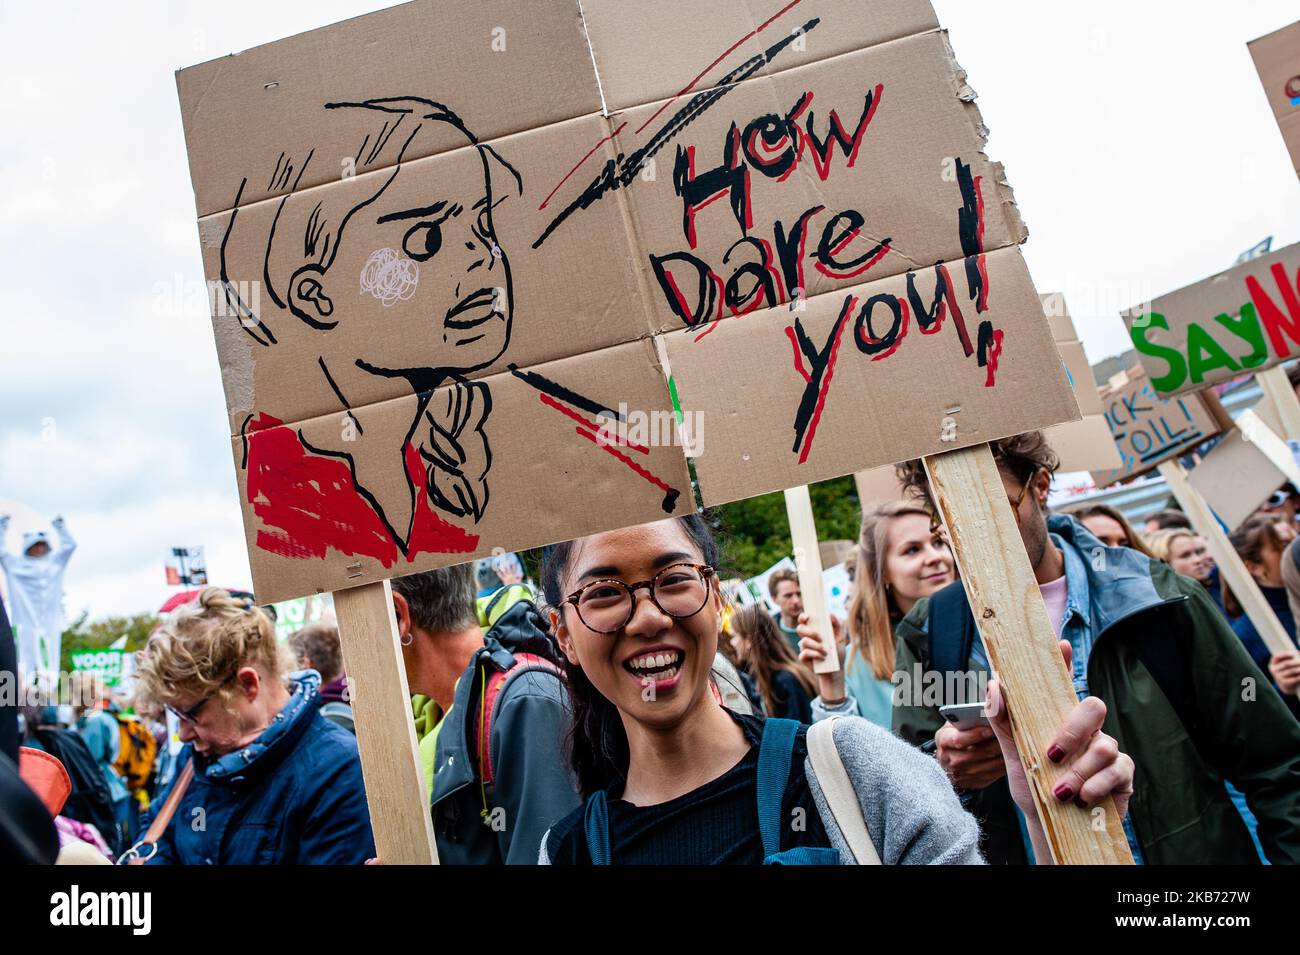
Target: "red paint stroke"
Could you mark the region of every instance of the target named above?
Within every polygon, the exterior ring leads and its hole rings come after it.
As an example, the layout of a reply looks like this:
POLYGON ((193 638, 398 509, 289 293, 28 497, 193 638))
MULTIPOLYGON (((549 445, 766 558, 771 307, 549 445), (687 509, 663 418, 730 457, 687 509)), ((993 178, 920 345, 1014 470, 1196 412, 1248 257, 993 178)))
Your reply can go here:
POLYGON ((997 329, 992 332, 992 342, 987 351, 987 370, 985 387, 994 387, 999 358, 1002 350, 1003 336, 1003 330, 997 329))
POLYGON ((878 107, 883 90, 883 84, 876 84, 871 104, 853 136, 849 137, 836 109, 829 110, 827 137, 824 143, 825 151, 820 152, 810 136, 801 137, 802 144, 807 146, 816 172, 820 180, 824 182, 828 179, 835 150, 835 143, 850 140, 853 144, 846 161, 846 168, 853 168, 862 142, 878 107))
POLYGON ((598 141, 591 149, 556 185, 537 209, 545 209, 549 202, 564 184, 602 145, 611 140, 621 132, 628 125, 626 121, 616 129, 612 133, 598 141))
POLYGON ((794 352, 794 367, 797 373, 804 379, 806 383, 811 383, 811 376, 803 364, 802 356, 793 326, 786 326, 785 331, 792 345, 794 352))
POLYGON ((685 87, 663 105, 635 131, 638 135, 680 97, 691 91, 709 72, 745 42, 763 31, 776 20, 799 4, 803 0, 793 0, 755 29, 738 40, 701 72, 685 87))
POLYGON ((964 318, 956 299, 954 287, 946 266, 940 263, 935 267, 942 272, 945 284, 945 299, 947 303, 949 312, 953 318, 953 323, 958 333, 965 357, 970 357, 974 351, 966 326, 964 318))
MULTIPOLYGON (((871 357, 871 361, 879 361, 889 357, 897 351, 906 335, 908 330, 910 319, 910 309, 907 301, 899 297, 895 297, 900 309, 899 329, 890 347, 883 351, 871 357)), ((861 331, 859 337, 865 342, 870 345, 880 344, 881 339, 872 339, 861 333, 866 331, 865 322, 859 326, 861 331)))
POLYGON ((810 451, 818 424, 822 413, 830 384, 843 330, 847 322, 847 318, 859 300, 855 296, 847 300, 838 320, 829 358, 807 434, 802 447, 798 463, 804 463, 810 451))
MULTIPOLYGON (((709 72, 743 43, 764 30, 774 21, 799 4, 803 0, 794 0, 750 33, 743 37, 729 48, 703 71, 686 87, 659 108, 648 120, 635 130, 638 135, 670 105, 693 88, 709 72)), ((626 125, 625 121, 614 133, 600 140, 564 177, 549 194, 539 209, 545 208, 548 202, 570 177, 606 142, 618 134, 626 125)))
POLYGON ((645 480, 658 487, 667 494, 673 493, 674 489, 648 470, 635 461, 599 439, 596 435, 578 426, 575 431, 618 459, 645 480))
POLYGON ((830 251, 830 256, 836 256, 861 233, 861 229, 857 228, 852 230, 834 247, 830 251))
MULTIPOLYGON (((847 279, 856 277, 864 273, 880 261, 887 254, 891 251, 891 244, 884 242, 878 252, 860 266, 850 271, 844 272, 832 268, 819 261, 815 262, 815 268, 825 276, 836 279, 847 279)), ((853 230, 845 243, 841 243, 831 253, 832 257, 849 241, 856 237, 859 230, 853 230)))
POLYGON ((977 301, 977 312, 982 312, 987 310, 987 301, 989 289, 989 284, 985 258, 987 257, 982 253, 977 256, 977 266, 981 279, 981 288, 979 297, 977 301))
POLYGON ((602 435, 602 440, 610 441, 647 455, 651 452, 648 447, 630 442, 616 432, 610 432, 607 427, 600 426, 584 418, 558 402, 550 396, 544 393, 539 393, 539 399, 545 404, 559 411, 576 422, 602 435))
MULTIPOLYGON (((724 293, 724 289, 720 278, 710 270, 708 274, 709 280, 714 283, 717 294, 717 302, 716 317, 708 324, 707 328, 692 340, 697 343, 716 329, 724 317, 722 313, 724 293)), ((674 292, 681 298, 681 294, 673 281, 670 273, 666 273, 673 286, 674 292)))
POLYGON ((325 559, 331 549, 345 555, 371 557, 388 569, 400 560, 412 561, 420 553, 472 553, 480 539, 436 515, 425 491, 426 475, 417 449, 408 442, 402 449, 408 478, 417 490, 411 533, 406 552, 402 551, 370 502, 359 492, 348 464, 340 459, 311 454, 304 448, 295 430, 272 416, 263 413, 251 424, 247 439, 246 497, 264 527, 258 530, 255 543, 260 550, 294 559, 325 559))

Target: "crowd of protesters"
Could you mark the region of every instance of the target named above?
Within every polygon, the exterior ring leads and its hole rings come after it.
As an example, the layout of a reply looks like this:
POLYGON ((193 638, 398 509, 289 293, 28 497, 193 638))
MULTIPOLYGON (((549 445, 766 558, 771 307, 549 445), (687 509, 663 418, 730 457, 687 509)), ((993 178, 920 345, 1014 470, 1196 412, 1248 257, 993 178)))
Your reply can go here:
MULTIPOLYGON (((1044 753, 1021 754, 1012 741, 1009 716, 919 464, 898 467, 907 499, 867 507, 848 567, 853 585, 845 619, 819 634, 805 613, 798 574, 778 570, 767 581, 774 608, 728 606, 719 584, 720 548, 699 514, 598 534, 546 548, 536 589, 516 555, 393 579, 393 603, 434 836, 441 863, 1049 863, 1052 858, 1021 759, 1032 754, 1064 767, 1053 798, 1088 809, 1112 798, 1135 861, 1146 864, 1300 862, 1300 653, 1271 653, 1182 512, 1160 511, 1139 531, 1104 504, 1053 514, 1046 503, 1058 459, 1039 432, 991 443, 1025 549, 1079 700, 1044 753), (960 726, 945 719, 941 705, 984 703, 984 720, 960 726), (921 694, 908 675, 927 672, 973 677, 942 681, 942 700, 921 694), (839 649, 840 669, 817 674, 825 637, 839 649), (845 799, 856 806, 863 832, 846 825, 845 799)), ((209 587, 163 620, 137 658, 132 714, 94 679, 79 685, 76 729, 59 726, 52 706, 24 711, 21 754, 7 737, 1 785, 16 794, 15 772, 54 819, 61 861, 131 860, 157 864, 377 863, 338 632, 330 620, 309 625, 280 646, 270 617, 250 599, 209 587), (168 745, 168 715, 181 747, 168 745)), ((1232 543, 1294 645, 1300 594, 1300 550, 1293 511, 1267 505, 1232 533, 1232 543)))

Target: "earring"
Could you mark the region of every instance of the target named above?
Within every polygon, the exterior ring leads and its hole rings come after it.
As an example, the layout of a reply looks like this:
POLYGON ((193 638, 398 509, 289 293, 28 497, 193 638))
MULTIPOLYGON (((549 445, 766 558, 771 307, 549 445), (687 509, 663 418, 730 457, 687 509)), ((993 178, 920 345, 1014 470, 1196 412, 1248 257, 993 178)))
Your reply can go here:
POLYGON ((409 632, 403 637, 399 641, 402 646, 410 646, 413 641, 413 633, 409 632))

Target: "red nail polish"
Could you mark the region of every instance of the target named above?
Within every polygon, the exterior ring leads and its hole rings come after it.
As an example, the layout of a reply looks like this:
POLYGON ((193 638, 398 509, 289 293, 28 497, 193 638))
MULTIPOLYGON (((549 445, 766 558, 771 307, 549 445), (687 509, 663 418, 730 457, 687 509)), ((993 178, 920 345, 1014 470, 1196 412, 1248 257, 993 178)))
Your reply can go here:
POLYGON ((1059 801, 1064 802, 1071 800, 1074 796, 1074 791, 1072 787, 1065 783, 1061 783, 1053 790, 1053 794, 1059 801))
POLYGON ((1087 809, 1087 803, 1083 800, 1081 796, 1076 796, 1074 799, 1074 803, 1078 808, 1083 809, 1087 809))
POLYGON ((1065 757, 1065 751, 1059 745, 1053 744, 1049 749, 1047 754, 1050 761, 1056 764, 1060 764, 1065 757))

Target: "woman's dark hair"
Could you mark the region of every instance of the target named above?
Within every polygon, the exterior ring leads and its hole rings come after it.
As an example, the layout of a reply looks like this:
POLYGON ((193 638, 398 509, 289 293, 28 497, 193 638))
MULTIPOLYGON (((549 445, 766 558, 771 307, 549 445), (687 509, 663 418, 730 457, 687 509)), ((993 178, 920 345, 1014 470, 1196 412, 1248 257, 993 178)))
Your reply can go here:
POLYGON ((779 699, 775 683, 776 673, 783 670, 791 674, 800 684, 809 697, 817 697, 817 687, 811 671, 801 663, 790 645, 778 630, 774 619, 762 604, 751 604, 738 610, 732 618, 730 625, 733 631, 740 634, 748 643, 744 662, 747 670, 758 686, 767 714, 779 714, 787 701, 779 699))
POLYGON ((1065 512, 1082 523, 1088 517, 1104 517, 1115 521, 1120 527, 1124 535, 1126 542, 1125 546, 1141 553, 1150 558, 1156 557, 1148 545, 1132 526, 1122 513, 1116 508, 1103 503, 1093 503, 1065 512))
MULTIPOLYGON (((1284 555, 1288 544, 1283 541, 1277 530, 1278 518, 1274 516, 1255 514, 1229 535, 1230 542, 1244 563, 1262 564, 1264 557, 1263 552, 1267 548, 1284 555)), ((1221 593, 1225 610, 1231 618, 1239 617, 1245 612, 1243 607, 1225 580, 1222 584, 1221 593)))
MULTIPOLYGON (((584 797, 626 778, 630 758, 626 733, 616 706, 597 690, 582 670, 563 657, 567 685, 570 714, 570 722, 566 738, 566 751, 584 797)), ((570 567, 577 541, 568 541, 555 546, 546 557, 541 570, 542 587, 548 604, 563 615, 565 597, 563 580, 570 567)), ((717 545, 703 516, 697 512, 676 519, 688 537, 700 552, 702 561, 716 568, 719 556, 717 545)))

